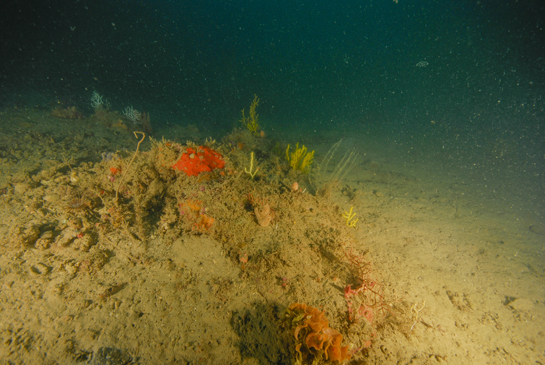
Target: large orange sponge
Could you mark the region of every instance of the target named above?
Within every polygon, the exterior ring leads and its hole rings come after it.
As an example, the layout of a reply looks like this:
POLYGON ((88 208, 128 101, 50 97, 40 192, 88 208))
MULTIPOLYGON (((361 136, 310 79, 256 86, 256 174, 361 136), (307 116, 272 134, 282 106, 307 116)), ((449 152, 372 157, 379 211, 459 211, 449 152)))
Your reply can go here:
POLYGON ((185 172, 189 176, 196 176, 203 172, 208 172, 214 169, 224 169, 225 163, 221 154, 207 147, 198 146, 196 150, 188 147, 177 162, 171 167, 174 169, 185 172))
POLYGON ((350 359, 352 354, 349 350, 349 346, 341 346, 343 337, 339 332, 329 327, 325 313, 316 308, 299 303, 296 303, 289 306, 287 313, 292 322, 295 326, 294 335, 297 342, 296 347, 298 362, 303 364, 306 360, 313 361, 325 354, 325 360, 335 361, 341 364, 350 359))

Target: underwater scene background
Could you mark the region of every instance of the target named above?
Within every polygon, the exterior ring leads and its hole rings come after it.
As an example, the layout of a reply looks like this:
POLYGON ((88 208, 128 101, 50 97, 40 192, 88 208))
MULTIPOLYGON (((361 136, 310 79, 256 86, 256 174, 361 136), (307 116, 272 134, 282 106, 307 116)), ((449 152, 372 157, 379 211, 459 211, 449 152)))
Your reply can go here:
POLYGON ((416 0, 310 1, 88 1, 3 1, 0 15, 0 364, 540 364, 545 363, 545 36, 542 16, 545 6, 541 1, 420 1, 416 0))

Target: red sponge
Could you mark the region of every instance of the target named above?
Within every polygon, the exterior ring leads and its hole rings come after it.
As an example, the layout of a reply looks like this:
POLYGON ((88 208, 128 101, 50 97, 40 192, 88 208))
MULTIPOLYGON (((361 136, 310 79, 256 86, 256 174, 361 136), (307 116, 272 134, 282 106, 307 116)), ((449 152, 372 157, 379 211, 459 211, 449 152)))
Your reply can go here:
POLYGON ((225 164, 221 154, 207 147, 199 146, 196 150, 192 148, 187 148, 185 153, 183 153, 181 157, 171 168, 185 172, 189 176, 196 176, 203 172, 208 172, 214 169, 220 169, 224 168, 225 164))

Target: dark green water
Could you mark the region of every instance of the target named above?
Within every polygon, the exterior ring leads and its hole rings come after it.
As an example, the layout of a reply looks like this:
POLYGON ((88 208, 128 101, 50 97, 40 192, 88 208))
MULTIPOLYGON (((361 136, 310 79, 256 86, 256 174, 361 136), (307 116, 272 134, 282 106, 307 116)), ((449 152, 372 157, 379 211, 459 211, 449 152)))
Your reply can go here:
MULTIPOLYGON (((543 201, 545 161, 544 103, 545 59, 543 22, 538 15, 545 13, 545 5, 538 1, 404 1, 219 1, 59 1, 3 2, 1 16, 0 107, 74 105, 91 115, 90 97, 94 90, 105 97, 116 111, 129 106, 150 112, 156 127, 165 128, 173 124, 193 124, 219 138, 235 125, 243 108, 247 109, 255 93, 261 98, 259 113, 265 130, 286 140, 297 136, 308 144, 316 137, 337 130, 347 138, 355 133, 429 157, 444 156, 446 165, 470 172, 477 180, 524 194, 527 201, 543 201)), ((540 203, 539 215, 545 211, 540 203)))

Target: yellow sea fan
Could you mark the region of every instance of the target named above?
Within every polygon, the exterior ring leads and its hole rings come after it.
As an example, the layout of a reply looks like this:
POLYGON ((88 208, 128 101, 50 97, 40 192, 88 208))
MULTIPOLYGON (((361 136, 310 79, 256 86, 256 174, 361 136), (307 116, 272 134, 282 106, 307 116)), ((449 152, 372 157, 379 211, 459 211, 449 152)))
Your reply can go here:
POLYGON ((299 147, 299 143, 296 143, 295 151, 290 154, 289 150, 291 149, 289 143, 286 150, 286 157, 289 164, 294 170, 299 170, 304 173, 308 173, 310 171, 310 167, 313 162, 314 155, 315 151, 309 153, 306 146, 299 147))
POLYGON ((245 111, 243 108, 242 113, 242 118, 240 121, 248 130, 257 135, 259 130, 258 117, 259 117, 256 111, 256 109, 259 103, 259 99, 258 99, 257 95, 254 95, 254 99, 250 107, 250 114, 247 118, 245 115, 245 111))

